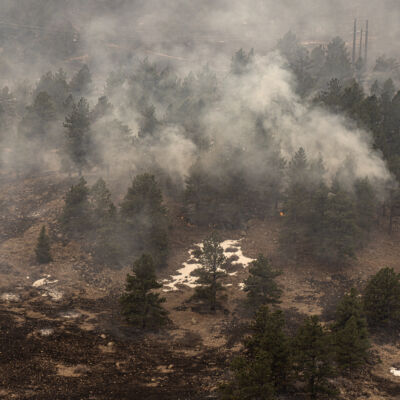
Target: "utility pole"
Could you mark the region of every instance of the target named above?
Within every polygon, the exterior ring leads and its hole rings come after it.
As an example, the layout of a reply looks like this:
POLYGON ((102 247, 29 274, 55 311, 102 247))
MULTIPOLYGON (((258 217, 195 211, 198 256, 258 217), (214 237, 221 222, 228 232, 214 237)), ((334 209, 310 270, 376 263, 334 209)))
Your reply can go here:
POLYGON ((364 64, 365 68, 367 64, 368 50, 368 19, 366 22, 366 26, 365 41, 365 45, 364 60, 364 64))
POLYGON ((355 65, 356 61, 356 45, 357 27, 357 19, 354 19, 354 26, 353 43, 352 60, 353 67, 355 65))

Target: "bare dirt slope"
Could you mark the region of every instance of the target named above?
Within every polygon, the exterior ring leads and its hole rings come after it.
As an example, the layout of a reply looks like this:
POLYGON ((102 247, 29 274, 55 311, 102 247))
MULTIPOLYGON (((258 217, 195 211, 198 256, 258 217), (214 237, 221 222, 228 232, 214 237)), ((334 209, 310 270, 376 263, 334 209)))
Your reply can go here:
MULTIPOLYGON (((218 382, 226 373, 227 361, 238 346, 238 340, 243 333, 242 323, 247 319, 240 305, 244 295, 239 286, 247 275, 247 268, 236 267, 225 283, 228 299, 216 315, 202 314, 193 310, 189 301, 194 289, 183 285, 175 291, 163 292, 173 325, 170 329, 157 334, 137 335, 121 320, 118 310, 118 297, 123 289, 129 266, 118 270, 97 267, 83 245, 85 240, 67 242, 59 228, 57 218, 63 206, 63 197, 72 180, 49 173, 38 178, 17 179, 1 177, 0 197, 0 399, 200 399, 213 397, 218 382), (44 223, 48 226, 51 236, 54 261, 46 266, 36 265, 33 251, 40 228, 44 223)), ((345 268, 323 268, 310 262, 295 266, 282 262, 278 252, 279 218, 268 221, 250 221, 246 230, 219 232, 223 239, 239 240, 244 256, 254 258, 260 253, 267 254, 284 273, 279 279, 284 291, 282 306, 287 312, 290 327, 295 327, 304 315, 318 313, 326 321, 332 318, 335 305, 342 294, 352 286, 362 287, 368 276, 384 266, 393 267, 400 272, 398 238, 376 231, 370 246, 360 253, 356 262, 345 268)), ((390 368, 400 362, 397 338, 382 343, 382 338, 375 338, 375 350, 383 361, 354 384, 342 381, 344 398, 361 399, 400 398, 400 378, 390 374, 390 368)), ((179 217, 179 206, 168 204, 172 214, 171 252, 167 268, 160 272, 160 280, 170 279, 187 259, 193 245, 202 241, 209 231, 188 225, 179 217)))

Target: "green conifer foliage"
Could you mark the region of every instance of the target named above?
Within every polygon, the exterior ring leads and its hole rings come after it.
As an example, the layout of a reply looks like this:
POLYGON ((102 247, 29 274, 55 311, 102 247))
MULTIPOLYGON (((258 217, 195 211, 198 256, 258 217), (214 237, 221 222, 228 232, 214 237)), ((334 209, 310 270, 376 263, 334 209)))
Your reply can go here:
POLYGON ((128 274, 125 293, 122 295, 120 300, 122 312, 128 323, 140 329, 154 328, 155 329, 165 325, 169 320, 167 316, 167 311, 161 306, 166 300, 153 290, 163 287, 157 281, 154 269, 154 263, 151 256, 144 254, 133 264, 133 275, 128 274))
POLYGON ((260 254, 255 261, 251 262, 249 266, 249 277, 244 282, 244 291, 247 292, 247 297, 250 304, 257 309, 262 305, 273 304, 278 304, 282 291, 274 279, 283 273, 272 268, 270 260, 261 254, 260 254))
POLYGON ((369 351, 370 345, 368 337, 369 337, 366 318, 364 313, 362 301, 356 290, 352 289, 349 294, 345 295, 337 307, 335 322, 332 328, 336 344, 336 359, 339 369, 348 373, 355 372, 364 366, 369 356, 369 351))
POLYGON ((35 250, 36 258, 37 262, 41 264, 45 264, 51 262, 52 258, 50 250, 50 240, 48 235, 47 235, 45 226, 42 226, 38 239, 37 244, 35 250))
POLYGON ((95 260, 102 264, 117 266, 120 265, 120 259, 122 254, 122 250, 118 236, 119 231, 116 208, 111 199, 111 194, 105 183, 105 181, 100 177, 90 190, 90 202, 92 213, 93 226, 95 229, 95 235, 96 239, 94 249, 95 260))
POLYGON ((192 274, 198 276, 197 283, 200 285, 196 287, 193 298, 202 300, 207 304, 211 312, 215 312, 218 302, 218 293, 225 289, 224 288, 220 281, 226 274, 222 269, 227 261, 220 243, 221 241, 215 233, 213 233, 204 240, 203 247, 202 249, 198 251, 197 257, 201 267, 193 271, 192 274))
POLYGON ((277 396, 288 388, 291 378, 291 370, 292 366, 291 362, 289 341, 283 330, 284 326, 283 316, 281 311, 270 312, 267 306, 262 306, 256 315, 255 321, 252 326, 252 334, 244 343, 245 349, 243 355, 234 360, 231 366, 232 375, 232 379, 221 387, 222 399, 231 400, 252 399, 275 400, 277 396))
POLYGON ((364 295, 364 305, 367 318, 369 325, 374 328, 387 327, 394 327, 400 325, 400 276, 391 268, 383 268, 378 273, 371 277, 366 287, 364 295))
POLYGON ((66 153, 81 176, 83 168, 88 165, 90 156, 93 151, 91 140, 90 123, 90 118, 89 105, 86 99, 81 98, 77 104, 73 104, 71 113, 66 116, 64 126, 66 129, 65 133, 66 143, 66 153))
POLYGON ((165 266, 168 253, 168 226, 167 211, 163 204, 163 198, 161 190, 154 176, 150 174, 146 173, 135 177, 121 205, 121 215, 125 224, 129 241, 126 245, 129 252, 142 251, 148 252, 152 254, 156 266, 165 266))
POLYGON ((260 351, 266 351, 270 356, 271 360, 270 369, 275 388, 278 391, 286 389, 291 379, 292 362, 290 352, 290 341, 284 331, 284 325, 285 325, 283 313, 280 309, 273 312, 270 311, 267 306, 261 306, 256 315, 255 320, 252 326, 253 335, 245 342, 246 352, 250 358, 256 359, 260 351))
POLYGON ((305 320, 304 324, 300 327, 293 344, 293 354, 294 368, 297 373, 297 379, 304 384, 304 390, 311 399, 315 399, 324 398, 328 399, 333 398, 336 392, 329 380, 334 376, 333 359, 334 361, 332 345, 329 334, 323 327, 319 321, 317 316, 311 316, 305 320))
POLYGON ((108 223, 116 217, 116 209, 111 199, 111 193, 107 187, 105 181, 101 178, 99 178, 90 190, 91 203, 93 210, 95 222, 98 225, 103 225, 108 223))
POLYGON ((60 219, 65 229, 71 232, 74 231, 79 231, 81 232, 88 229, 91 225, 90 210, 90 205, 88 200, 89 190, 85 180, 82 176, 77 184, 72 186, 66 195, 64 208, 60 219))

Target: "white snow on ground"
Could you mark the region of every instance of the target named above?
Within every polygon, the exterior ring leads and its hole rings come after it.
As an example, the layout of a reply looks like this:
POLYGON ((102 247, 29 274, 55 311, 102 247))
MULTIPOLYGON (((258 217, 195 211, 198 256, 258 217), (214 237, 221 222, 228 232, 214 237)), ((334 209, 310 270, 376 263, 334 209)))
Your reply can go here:
POLYGON ((16 302, 20 300, 20 298, 17 294, 11 293, 3 293, 0 298, 1 298, 1 300, 8 302, 16 302))
MULTIPOLYGON (((177 275, 171 276, 171 279, 164 279, 164 286, 167 288, 162 291, 169 291, 178 290, 177 285, 185 285, 192 288, 196 286, 197 277, 190 275, 193 271, 201 266, 200 264, 189 262, 195 258, 193 254, 194 250, 192 249, 188 251, 189 255, 189 260, 183 263, 183 268, 177 270, 177 275)), ((198 247, 203 247, 202 243, 195 245, 198 247)))
POLYGON ((390 369, 390 372, 395 376, 400 376, 400 370, 393 367, 390 369))
POLYGON ((67 319, 75 319, 81 316, 81 314, 79 312, 75 311, 66 311, 68 312, 61 313, 60 316, 67 319))
POLYGON ((51 281, 47 278, 51 277, 50 276, 43 278, 42 278, 33 282, 32 286, 35 287, 39 287, 44 286, 50 284, 56 283, 59 281, 57 280, 51 281))
MULTIPOLYGON (((192 249, 188 251, 189 255, 188 261, 183 263, 183 268, 177 270, 177 275, 170 276, 170 279, 164 279, 164 290, 165 292, 178 290, 178 285, 184 285, 193 288, 197 286, 196 280, 199 278, 190 274, 202 265, 192 262, 195 258, 193 254, 194 250, 192 249)), ((240 240, 227 240, 220 243, 224 251, 224 255, 229 258, 233 255, 238 257, 236 261, 231 261, 231 264, 241 264, 245 269, 252 260, 254 259, 244 256, 240 245, 240 240), (228 248, 233 248, 238 249, 234 252, 227 252, 228 248)), ((236 272, 228 273, 228 275, 233 276, 237 274, 237 270, 236 272)), ((204 245, 201 243, 196 245, 201 248, 204 245)))
POLYGON ((39 332, 41 336, 49 336, 53 334, 54 332, 55 331, 51 328, 43 328, 45 329, 40 329, 39 332))
POLYGON ((61 300, 63 296, 63 293, 53 287, 49 287, 49 285, 52 285, 58 282, 58 280, 50 280, 51 275, 46 275, 46 277, 40 279, 33 282, 32 286, 40 289, 44 291, 42 295, 44 297, 45 297, 49 296, 52 300, 57 301, 61 300))
POLYGON ((244 268, 245 267, 252 261, 254 261, 254 259, 244 256, 240 245, 240 240, 227 240, 223 242, 222 241, 221 246, 224 250, 224 255, 228 258, 233 255, 237 256, 238 260, 230 262, 233 264, 242 264, 244 268), (236 252, 227 252, 226 250, 231 247, 234 247, 238 249, 236 252))

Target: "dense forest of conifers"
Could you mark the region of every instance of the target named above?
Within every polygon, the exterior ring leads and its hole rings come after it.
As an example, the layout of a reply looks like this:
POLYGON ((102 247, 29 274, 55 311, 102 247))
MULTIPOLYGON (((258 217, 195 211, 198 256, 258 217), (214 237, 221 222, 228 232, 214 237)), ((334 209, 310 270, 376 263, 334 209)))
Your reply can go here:
MULTIPOLYGON (((295 262, 309 258, 332 267, 345 265, 356 256, 357 250, 367 245, 382 213, 394 216, 400 200, 397 184, 400 174, 400 92, 395 88, 400 79, 396 60, 381 57, 368 69, 361 59, 352 66, 343 39, 335 38, 325 47, 315 47, 310 53, 290 31, 278 43, 274 61, 294 92, 287 97, 278 95, 271 103, 272 110, 279 103, 280 116, 239 100, 236 87, 260 79, 260 56, 253 51, 240 50, 233 55, 229 72, 217 73, 208 67, 182 75, 170 67, 162 67, 144 58, 121 70, 110 73, 100 97, 87 64, 70 78, 63 70, 46 73, 34 84, 20 80, 13 88, 4 87, 0 93, 1 168, 22 177, 49 169, 76 176, 77 181, 66 194, 64 209, 58 220, 69 239, 84 238, 97 263, 114 267, 134 261, 134 275, 127 277, 127 290, 121 301, 123 312, 129 322, 143 329, 169 322, 162 306, 164 299, 150 290, 159 288, 154 271, 166 265, 171 228, 166 204, 171 200, 180 204, 187 223, 211 228, 240 229, 251 219, 279 218, 281 225, 280 245, 282 257, 295 262), (319 114, 319 119, 335 117, 348 135, 365 132, 366 156, 385 162, 390 173, 384 176, 363 168, 357 151, 344 155, 336 168, 332 168, 332 154, 309 152, 309 142, 293 144, 290 155, 283 144, 286 126, 274 121, 289 115, 300 125, 304 117, 297 118, 298 103, 319 114), (106 180, 126 178, 133 175, 122 203, 114 204, 106 180), (99 178, 89 187, 84 174, 99 178)), ((277 275, 266 258, 262 255, 250 266, 250 277, 244 284, 255 318, 242 355, 232 365, 233 379, 221 387, 221 397, 229 399, 271 399, 282 393, 294 393, 299 388, 312 398, 335 396, 336 391, 331 379, 338 374, 352 374, 370 361, 368 329, 375 329, 378 325, 397 326, 400 309, 399 278, 392 270, 384 269, 371 279, 362 298, 354 289, 341 300, 333 324, 325 327, 316 317, 309 317, 293 336, 286 334, 282 312, 278 310, 280 290, 273 281, 277 275), (380 303, 384 311, 390 303, 391 311, 385 318, 377 308, 380 303)), ((225 262, 217 237, 211 235, 197 256, 205 269, 199 272, 201 287, 195 294, 208 304, 211 313, 218 308, 218 293, 222 288, 218 268, 225 262)), ((43 229, 36 250, 39 263, 51 260, 48 239, 43 229)))
MULTIPOLYGON (((307 143, 292 148, 292 154, 283 154, 281 125, 264 122, 278 118, 266 110, 256 110, 244 101, 230 105, 231 86, 243 84, 256 72, 257 54, 240 50, 232 57, 230 72, 220 77, 208 67, 180 78, 171 66, 162 68, 145 59, 122 71, 110 73, 102 94, 92 106, 87 98, 93 99, 94 84, 90 69, 85 65, 69 79, 63 70, 45 73, 34 86, 22 81, 11 90, 6 87, 1 90, 0 111, 2 166, 20 175, 56 167, 64 173, 95 173, 111 179, 136 175, 131 188, 119 209, 113 205, 105 182, 101 179, 90 191, 83 179, 68 194, 63 219, 70 232, 74 229, 73 218, 91 220, 84 227, 97 244, 107 239, 111 258, 105 254, 105 247, 100 245, 102 261, 118 264, 119 254, 127 254, 122 238, 133 229, 145 236, 151 232, 152 247, 163 254, 167 249, 168 233, 167 211, 162 204, 162 195, 182 203, 185 217, 192 224, 228 228, 241 228, 249 219, 282 215, 282 250, 287 256, 295 258, 307 255, 327 263, 344 263, 353 257, 357 249, 367 244, 370 232, 382 211, 395 215, 398 199, 396 180, 399 176, 400 104, 396 86, 396 60, 380 57, 373 68, 367 69, 360 58, 355 68, 351 65, 344 42, 336 37, 325 47, 319 46, 308 52, 293 34, 289 32, 276 45, 282 56, 280 67, 294 76, 295 96, 312 110, 324 110, 326 116, 339 115, 348 132, 364 130, 371 134, 368 151, 384 159, 392 176, 380 179, 359 168, 356 149, 341 157, 343 161, 335 170, 325 163, 326 152, 307 154, 307 143)), ((287 114, 295 113, 285 99, 277 100, 287 114)), ((327 137, 336 133, 326 132, 327 137)))

